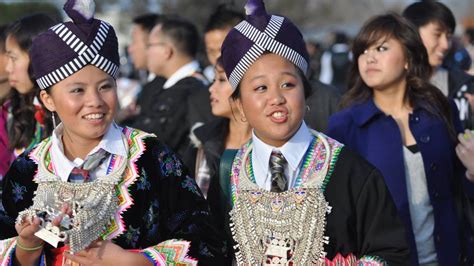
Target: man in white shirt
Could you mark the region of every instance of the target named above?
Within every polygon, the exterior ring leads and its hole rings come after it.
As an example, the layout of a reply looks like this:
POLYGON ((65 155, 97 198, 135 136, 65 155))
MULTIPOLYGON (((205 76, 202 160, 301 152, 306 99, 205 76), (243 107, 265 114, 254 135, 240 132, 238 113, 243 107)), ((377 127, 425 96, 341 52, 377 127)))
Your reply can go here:
POLYGON ((155 133, 166 144, 178 153, 183 154, 189 143, 188 135, 191 127, 198 122, 208 122, 212 116, 210 110, 209 93, 206 86, 207 82, 203 75, 199 73, 200 69, 195 57, 198 49, 199 37, 196 27, 190 22, 178 17, 166 17, 155 26, 149 35, 147 47, 148 68, 151 73, 166 79, 162 87, 157 89, 153 96, 155 103, 151 108, 149 116, 140 118, 144 122, 143 130, 155 133))

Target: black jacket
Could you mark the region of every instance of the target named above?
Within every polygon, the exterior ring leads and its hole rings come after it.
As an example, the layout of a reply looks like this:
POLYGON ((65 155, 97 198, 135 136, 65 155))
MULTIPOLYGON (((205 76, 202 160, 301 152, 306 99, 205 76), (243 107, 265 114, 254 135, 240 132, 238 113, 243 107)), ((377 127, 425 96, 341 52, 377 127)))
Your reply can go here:
POLYGON ((325 84, 317 80, 311 82, 312 89, 312 93, 306 100, 306 105, 310 108, 306 112, 304 120, 309 127, 316 130, 321 132, 325 132, 327 128, 329 116, 336 112, 338 107, 339 102, 341 97, 336 88, 330 85, 325 84))
MULTIPOLYGON (((125 200, 124 191, 128 191, 129 199, 133 203, 120 214, 126 231, 111 241, 125 249, 143 249, 151 247, 168 239, 182 239, 192 241, 188 256, 199 259, 199 265, 224 265, 226 260, 224 256, 225 245, 215 228, 209 215, 208 206, 206 202, 188 171, 176 154, 154 137, 148 137, 143 140, 136 138, 141 133, 132 129, 123 132, 127 136, 132 136, 129 159, 141 152, 139 147, 143 147, 144 151, 130 166, 136 168, 136 174, 124 175, 124 179, 129 178, 127 182, 123 181, 117 187, 122 187, 121 198, 125 200)), ((31 205, 38 184, 33 179, 37 170, 38 166, 30 157, 29 153, 25 152, 15 160, 3 181, 3 202, 7 215, 14 219, 18 213, 31 205)), ((47 249, 51 248, 48 244, 47 249)))
POLYGON ((183 156, 183 160, 184 162, 195 176, 196 170, 196 157, 198 149, 203 149, 206 160, 209 168, 210 182, 208 193, 208 200, 210 204, 211 213, 215 214, 219 229, 224 228, 223 217, 227 214, 221 209, 219 200, 216 200, 220 189, 219 178, 219 168, 221 156, 225 148, 225 138, 228 133, 228 126, 229 122, 228 119, 222 118, 215 118, 214 120, 199 127, 193 130, 192 135, 193 140, 187 151, 183 156))
MULTIPOLYGON (((225 118, 217 117, 211 121, 193 130, 191 134, 192 141, 187 151, 183 156, 183 161, 195 176, 196 170, 196 161, 198 149, 203 149, 206 161, 209 168, 210 182, 207 194, 207 200, 209 204, 211 214, 214 218, 214 222, 219 232, 226 232, 224 235, 228 247, 232 246, 233 241, 229 227, 229 221, 230 217, 228 213, 230 209, 226 208, 223 202, 223 196, 219 176, 220 172, 219 169, 221 161, 221 157, 225 149, 225 139, 228 133, 229 120, 225 118)), ((227 258, 230 260, 233 256, 233 250, 230 248, 227 251, 227 258)))
POLYGON ((474 116, 473 111, 464 95, 466 92, 469 93, 474 94, 474 77, 460 70, 450 70, 448 73, 448 97, 453 99, 458 107, 460 118, 462 124, 465 129, 474 129, 474 116))
POLYGON ((207 112, 205 106, 209 104, 209 98, 202 97, 197 97, 199 103, 189 100, 197 95, 204 95, 207 91, 206 86, 198 79, 194 77, 187 77, 182 79, 168 89, 163 89, 164 82, 155 79, 146 86, 154 88, 149 92, 146 88, 143 102, 142 111, 133 126, 144 131, 156 134, 159 139, 180 155, 184 154, 189 144, 189 140, 188 135, 193 124, 199 120, 204 121, 206 120, 198 118, 195 114, 210 112, 210 106, 207 112), (201 113, 193 110, 193 115, 190 115, 190 102, 193 102, 196 106, 205 108, 201 113))

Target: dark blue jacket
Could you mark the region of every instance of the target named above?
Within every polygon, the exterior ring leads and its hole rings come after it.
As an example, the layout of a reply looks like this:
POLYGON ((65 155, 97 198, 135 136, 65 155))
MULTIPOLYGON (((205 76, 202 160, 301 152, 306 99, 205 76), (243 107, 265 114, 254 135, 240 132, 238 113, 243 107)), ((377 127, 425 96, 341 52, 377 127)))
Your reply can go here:
MULTIPOLYGON (((457 158, 455 151, 455 143, 449 135, 447 128, 441 119, 420 108, 414 108, 413 112, 409 117, 409 127, 416 141, 423 158, 429 196, 433 207, 434 217, 434 238, 438 259, 441 265, 458 265, 460 245, 459 236, 459 224, 455 207, 454 192, 455 186, 453 182, 454 178, 463 178, 470 190, 474 193, 474 184, 469 184, 463 176, 465 170, 457 158)), ((412 265, 418 265, 416 248, 409 210, 401 133, 395 120, 390 116, 385 115, 375 104, 372 99, 364 103, 355 105, 339 112, 330 117, 327 135, 343 143, 363 156, 381 171, 399 212, 400 216, 406 227, 412 255, 412 265)), ((453 103, 453 118, 456 132, 462 131, 457 110, 453 103)))

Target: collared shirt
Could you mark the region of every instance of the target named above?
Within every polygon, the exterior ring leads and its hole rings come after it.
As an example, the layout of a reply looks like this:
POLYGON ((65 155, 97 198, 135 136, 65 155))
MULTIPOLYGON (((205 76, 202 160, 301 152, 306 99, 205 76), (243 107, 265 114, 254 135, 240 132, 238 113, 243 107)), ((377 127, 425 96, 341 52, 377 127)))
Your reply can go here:
POLYGON ((163 86, 163 89, 167 89, 171 87, 177 83, 179 81, 184 78, 191 76, 200 69, 199 64, 199 63, 195 60, 185 65, 180 68, 167 79, 163 86))
POLYGON ((157 75, 153 73, 149 73, 147 76, 147 77, 146 81, 149 82, 153 81, 157 76, 157 75))
POLYGON ((281 147, 274 147, 265 143, 256 136, 254 130, 252 133, 252 144, 253 142, 252 160, 253 168, 256 182, 258 186, 269 191, 271 188, 271 174, 269 170, 269 164, 272 151, 281 151, 287 162, 285 169, 285 175, 288 180, 288 188, 292 188, 299 173, 301 163, 313 137, 310 132, 309 129, 303 121, 301 125, 295 134, 281 147))
MULTIPOLYGON (((108 166, 112 157, 111 155, 127 156, 126 148, 123 142, 121 128, 114 123, 112 123, 98 145, 89 152, 88 156, 93 154, 101 149, 106 150, 109 154, 105 161, 90 173, 91 180, 93 180, 98 176, 102 176, 106 174, 108 166)), ((71 161, 64 155, 64 149, 62 140, 63 130, 63 125, 61 122, 53 132, 52 136, 51 157, 54 173, 62 179, 60 180, 67 182, 70 174, 74 167, 80 167, 84 162, 84 160, 77 158, 71 161)))

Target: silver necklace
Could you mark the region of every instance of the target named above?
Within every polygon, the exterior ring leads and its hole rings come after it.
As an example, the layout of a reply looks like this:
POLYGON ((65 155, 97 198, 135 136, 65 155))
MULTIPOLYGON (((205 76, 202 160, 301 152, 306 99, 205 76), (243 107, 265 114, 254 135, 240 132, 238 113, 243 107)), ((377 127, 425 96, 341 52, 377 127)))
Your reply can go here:
MULTIPOLYGON (((19 213, 16 223, 20 223, 25 219, 32 220, 33 217, 39 217, 41 221, 41 229, 34 235, 36 235, 57 248, 58 242, 68 242, 70 246, 70 251, 74 253, 84 249, 100 237, 119 208, 119 203, 115 193, 115 187, 122 178, 124 172, 128 164, 128 158, 117 157, 118 165, 113 172, 107 175, 99 176, 95 181, 84 183, 75 183, 63 182, 60 178, 49 171, 46 164, 46 157, 51 146, 51 139, 40 144, 38 157, 39 159, 37 180, 38 186, 33 199, 33 205, 29 208, 19 213), (52 225, 52 221, 59 215, 64 204, 68 204, 72 210, 72 217, 66 216, 59 227, 52 225)), ((122 139, 128 155, 129 149, 128 142, 122 133, 122 139)))
POLYGON ((291 189, 282 193, 274 193, 262 189, 252 182, 247 173, 245 164, 252 149, 251 145, 242 157, 242 165, 238 175, 238 192, 233 209, 230 213, 231 219, 231 229, 234 239, 237 243, 236 248, 236 258, 239 265, 303 265, 320 263, 325 256, 324 245, 329 243, 329 238, 324 235, 326 224, 326 215, 331 209, 323 194, 321 187, 329 168, 332 154, 329 143, 323 135, 313 132, 323 144, 326 154, 322 168, 317 172, 310 168, 309 178, 298 188, 291 189))

